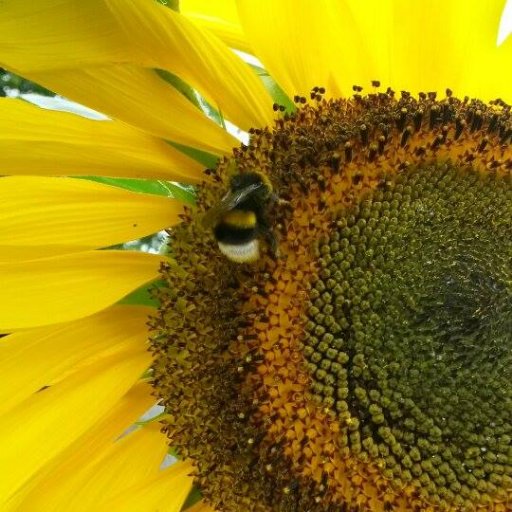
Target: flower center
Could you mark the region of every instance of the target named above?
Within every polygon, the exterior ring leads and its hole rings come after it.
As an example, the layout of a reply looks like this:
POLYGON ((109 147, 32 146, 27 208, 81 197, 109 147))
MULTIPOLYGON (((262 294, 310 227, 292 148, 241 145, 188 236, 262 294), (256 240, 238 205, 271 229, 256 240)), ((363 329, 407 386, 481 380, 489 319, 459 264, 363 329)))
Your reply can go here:
POLYGON ((165 428, 174 446, 196 462, 196 481, 207 499, 220 510, 280 511, 383 510, 504 510, 512 497, 512 235, 511 129, 509 107, 498 101, 490 105, 448 96, 439 102, 432 94, 415 99, 405 92, 398 100, 392 91, 355 96, 349 100, 325 100, 317 87, 309 104, 299 97, 297 113, 279 118, 272 129, 253 130, 250 144, 235 150, 233 159, 222 162, 199 193, 198 213, 188 212, 184 224, 172 232, 172 253, 181 267, 163 270, 167 285, 158 291, 162 304, 153 339, 155 387, 168 412, 165 428), (263 172, 285 205, 273 202, 264 205, 265 217, 277 241, 278 256, 261 229, 262 255, 256 263, 234 264, 221 254, 211 232, 203 227, 200 218, 226 194, 232 174, 263 172))
POLYGON ((319 271, 314 277, 308 305, 304 351, 312 379, 311 390, 317 403, 327 406, 348 429, 344 443, 358 458, 375 462, 386 477, 404 486, 413 482, 434 502, 440 497, 452 503, 495 493, 512 467, 509 455, 512 363, 512 297, 510 257, 512 253, 509 224, 511 189, 494 176, 480 177, 475 171, 460 171, 443 165, 404 172, 400 177, 391 177, 337 221, 337 228, 319 246, 319 271))

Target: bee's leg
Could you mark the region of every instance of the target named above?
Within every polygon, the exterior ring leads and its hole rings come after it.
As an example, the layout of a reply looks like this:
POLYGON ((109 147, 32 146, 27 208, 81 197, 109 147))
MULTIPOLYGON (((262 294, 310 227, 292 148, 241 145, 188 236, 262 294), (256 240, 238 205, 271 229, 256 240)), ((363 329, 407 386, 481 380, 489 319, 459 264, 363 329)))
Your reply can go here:
POLYGON ((278 239, 273 230, 269 227, 265 227, 262 231, 266 241, 269 245, 271 256, 275 259, 279 258, 280 255, 278 239))
POLYGON ((278 239, 273 230, 270 224, 266 218, 263 215, 259 220, 259 230, 260 234, 264 237, 269 246, 271 254, 273 258, 279 258, 279 246, 278 239))
POLYGON ((273 231, 269 230, 267 235, 268 241, 273 258, 276 259, 280 257, 279 245, 277 237, 273 231))
POLYGON ((282 206, 289 205, 290 203, 290 201, 280 198, 274 191, 271 195, 269 200, 271 205, 277 204, 278 206, 282 206))

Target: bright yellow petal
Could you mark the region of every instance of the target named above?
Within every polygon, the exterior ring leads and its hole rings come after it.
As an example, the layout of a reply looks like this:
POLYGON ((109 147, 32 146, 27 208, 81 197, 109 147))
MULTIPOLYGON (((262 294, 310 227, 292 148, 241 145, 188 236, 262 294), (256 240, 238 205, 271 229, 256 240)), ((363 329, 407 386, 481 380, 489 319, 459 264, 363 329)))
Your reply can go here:
POLYGON ((234 25, 240 25, 237 7, 235 0, 226 0, 215 2, 210 1, 212 0, 181 0, 179 4, 179 12, 187 16, 194 14, 204 17, 220 20, 220 21, 234 25))
POLYGON ((228 46, 249 53, 253 53, 250 45, 243 32, 238 16, 236 5, 235 1, 228 1, 216 2, 201 0, 186 0, 180 2, 179 9, 180 13, 204 29, 206 28, 212 32, 228 46))
POLYGON ((20 246, 0 245, 0 263, 14 263, 24 261, 28 261, 41 259, 56 256, 60 256, 67 254, 75 253, 80 248, 75 245, 69 246, 50 245, 52 246, 37 246, 28 248, 24 246, 20 246))
POLYGON ((122 123, 113 121, 96 121, 68 113, 46 110, 21 100, 2 98, 0 102, 0 163, 3 174, 58 175, 87 175, 118 176, 140 178, 158 178, 186 182, 198 182, 203 167, 173 148, 163 141, 134 129, 122 123))
POLYGON ((512 0, 506 0, 503 10, 501 14, 499 29, 498 28, 497 44, 500 45, 509 38, 512 33, 512 0))
POLYGON ((352 83, 356 78, 356 73, 367 68, 367 59, 361 57, 361 41, 351 17, 341 16, 336 6, 342 3, 337 0, 318 2, 312 2, 308 0, 285 0, 279 1, 263 0, 256 3, 249 0, 241 0, 237 2, 242 26, 256 55, 261 59, 266 68, 291 98, 297 94, 309 97, 309 93, 314 86, 322 86, 327 88, 328 94, 336 94, 335 81, 339 69, 352 83))
POLYGON ((73 247, 88 249, 104 247, 144 237, 177 223, 179 214, 183 212, 183 204, 173 199, 147 194, 138 193, 115 187, 81 179, 19 176, 0 179, 0 246, 25 246, 29 252, 32 247, 52 246, 73 247))
POLYGON ((105 357, 106 352, 126 351, 127 348, 136 346, 145 347, 148 333, 146 322, 152 308, 129 306, 116 306, 92 316, 68 323, 26 330, 6 336, 0 340, 0 375, 2 375, 2 386, 0 386, 0 414, 4 414, 46 386, 53 385, 83 366, 91 363, 94 358, 105 357))
POLYGON ((306 0, 273 2, 268 0, 255 4, 249 0, 238 0, 241 23, 256 54, 289 95, 298 93, 306 95, 313 86, 326 86, 328 95, 342 94, 350 95, 355 84, 371 91, 371 80, 379 80, 385 87, 390 86, 398 90, 444 92, 447 87, 462 95, 467 94, 487 99, 498 97, 505 99, 510 97, 512 42, 508 41, 500 48, 495 47, 504 0, 496 0, 489 2, 458 0, 448 2, 441 0, 422 2, 371 0, 363 3, 357 0, 314 2, 306 0))
POLYGON ((27 496, 23 507, 17 507, 20 512, 24 510, 39 510, 47 512, 64 510, 71 512, 98 510, 101 504, 130 491, 130 487, 140 485, 151 480, 160 474, 159 468, 168 450, 166 438, 161 432, 159 423, 152 423, 136 430, 109 445, 102 453, 88 454, 81 450, 81 459, 75 458, 75 465, 71 471, 54 473, 52 479, 46 478, 44 486, 32 492, 30 502, 27 496))
POLYGON ((248 53, 252 53, 252 49, 241 28, 239 25, 234 25, 218 19, 210 17, 202 16, 196 13, 190 13, 185 16, 203 30, 207 30, 211 32, 229 47, 248 53))
POLYGON ((0 42, 2 62, 8 66, 22 71, 78 67, 100 63, 126 61, 129 51, 126 37, 114 22, 103 1, 99 0, 80 1, 76 0, 39 0, 32 4, 15 0, 3 0, 0 12, 0 42))
POLYGON ((2 305, 0 309, 0 332, 9 332, 17 329, 47 325, 74 320, 93 314, 113 304, 133 290, 157 277, 159 264, 166 259, 161 256, 131 251, 91 251, 88 252, 19 263, 6 263, 0 265, 0 283, 2 283, 2 305))
POLYGON ((367 64, 368 72, 344 75, 342 70, 337 72, 337 81, 343 93, 350 94, 350 89, 354 82, 369 89, 369 80, 378 78, 385 87, 390 86, 396 90, 408 90, 413 93, 435 91, 443 94, 446 88, 450 88, 460 95, 469 95, 486 99, 500 97, 505 100, 510 99, 512 44, 510 39, 499 49, 496 44, 500 18, 504 4, 503 0, 484 2, 477 0, 468 0, 410 2, 405 0, 396 0, 388 2, 349 0, 333 4, 338 17, 345 17, 353 21, 353 27, 360 33, 357 43, 347 46, 353 53, 354 63, 361 62, 367 64), (365 54, 361 54, 361 48, 365 48, 365 54))
MULTIPOLYGON (((479 28, 482 23, 486 28, 482 34, 477 30, 479 36, 477 40, 470 37, 472 56, 465 65, 462 80, 465 89, 460 92, 485 99, 493 99, 500 98, 508 103, 512 103, 512 90, 510 86, 512 82, 512 37, 508 37, 501 45, 497 47, 497 41, 502 8, 506 1, 495 1, 491 2, 476 3, 477 12, 467 23, 479 28)), ((465 9, 475 9, 469 6, 465 9)))
POLYGON ((8 414, 0 417, 0 504, 7 500, 12 493, 36 472, 104 416, 135 382, 150 363, 150 356, 138 342, 135 348, 113 354, 81 369, 55 385, 33 396, 8 414))
MULTIPOLYGON (((24 2, 9 0, 0 12, 0 46, 3 51, 1 57, 4 66, 32 79, 36 78, 36 72, 81 69, 103 64, 130 63, 150 68, 166 69, 179 76, 201 92, 229 119, 242 128, 266 125, 272 120, 271 100, 262 84, 247 65, 213 35, 201 30, 184 17, 155 2, 143 0, 90 0, 83 2, 76 0, 40 0, 36 9, 24 2)), ((92 97, 96 92, 94 86, 88 90, 92 97)))
POLYGON ((219 155, 229 154, 233 146, 237 144, 236 139, 219 126, 209 119, 180 93, 168 84, 153 70, 140 68, 129 64, 113 65, 107 66, 33 73, 28 73, 27 77, 36 82, 73 100, 160 137, 219 155))
MULTIPOLYGON (((227 154, 235 143, 233 138, 213 122, 152 70, 136 67, 142 65, 149 67, 165 67, 153 59, 150 52, 139 51, 140 43, 134 35, 141 33, 140 28, 133 34, 126 35, 102 0, 89 0, 85 3, 77 0, 40 0, 36 8, 23 2, 7 0, 0 10, 0 44, 2 65, 69 98, 169 140, 219 154, 227 154)), ((210 63, 203 62, 201 68, 192 69, 200 76, 210 63)), ((227 48, 223 48, 226 54, 231 53, 227 48)), ((252 89, 247 94, 257 94, 252 89)), ((246 66, 238 61, 238 67, 246 66)))
POLYGON ((270 124, 272 120, 272 101, 261 82, 247 65, 213 35, 201 30, 184 17, 161 5, 157 2, 142 0, 105 0, 115 17, 129 35, 137 42, 139 49, 143 54, 142 60, 146 60, 151 66, 168 70, 177 75, 195 88, 220 109, 224 116, 243 129, 270 124))
POLYGON ((98 423, 94 425, 72 443, 54 459, 30 479, 16 494, 11 497, 5 507, 5 512, 16 512, 40 510, 51 512, 50 508, 42 508, 37 505, 45 500, 48 507, 46 490, 63 479, 71 477, 87 462, 91 464, 99 460, 111 447, 127 429, 131 425, 145 412, 149 409, 154 402, 152 395, 152 388, 145 382, 139 381, 123 396, 114 405, 98 423))
MULTIPOLYGON (((443 92, 448 86, 460 95, 477 93, 468 77, 478 76, 478 81, 484 86, 479 90, 486 98, 492 92, 487 86, 491 85, 496 75, 510 72, 503 69, 494 69, 489 77, 482 73, 486 58, 495 53, 500 16, 504 5, 504 1, 453 0, 448 2, 441 0, 426 1, 421 9, 404 0, 396 0, 393 6, 393 24, 390 31, 392 35, 389 50, 392 59, 391 79, 392 85, 413 91, 424 90, 431 90, 443 92), (425 23, 426 17, 436 22, 425 23)), ((508 87, 499 94, 506 94, 511 87, 508 87)))
MULTIPOLYGON (((98 512, 110 512, 114 511, 133 512, 149 511, 174 512, 180 512, 183 505, 192 487, 193 480, 189 475, 192 470, 191 465, 187 462, 179 462, 163 471, 151 481, 131 488, 117 498, 101 504, 94 510, 98 512)), ((91 509, 78 509, 78 512, 86 512, 91 509)))

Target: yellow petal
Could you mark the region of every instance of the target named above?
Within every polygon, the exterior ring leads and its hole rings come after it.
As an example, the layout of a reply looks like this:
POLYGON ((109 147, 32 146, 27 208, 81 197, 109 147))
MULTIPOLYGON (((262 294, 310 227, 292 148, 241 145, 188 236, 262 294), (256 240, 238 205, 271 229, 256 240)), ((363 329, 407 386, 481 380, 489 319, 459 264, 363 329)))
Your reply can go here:
POLYGON ((334 4, 338 15, 353 20, 354 27, 360 34, 359 42, 348 47, 354 49, 354 62, 360 61, 368 64, 369 72, 346 76, 339 70, 337 78, 339 88, 347 95, 354 82, 368 88, 368 79, 379 79, 384 86, 390 86, 396 90, 408 90, 412 93, 434 91, 442 93, 449 87, 461 96, 467 95, 488 99, 499 97, 506 100, 510 98, 512 44, 510 40, 498 48, 496 44, 500 18, 504 4, 503 0, 484 2, 477 0, 456 0, 450 1, 436 0, 411 3, 405 0, 396 0, 389 2, 348 0, 334 4), (367 61, 360 52, 360 46, 366 49, 367 61))
POLYGON ((131 306, 115 306, 95 315, 72 322, 21 331, 4 337, 0 342, 0 375, 2 375, 2 386, 0 386, 0 414, 4 414, 44 387, 55 384, 71 373, 88 364, 95 358, 104 357, 106 352, 126 351, 130 347, 146 347, 148 332, 146 324, 151 308, 131 306))
MULTIPOLYGON (((479 33, 478 39, 470 38, 472 45, 472 57, 464 68, 462 79, 464 86, 464 93, 475 97, 479 97, 486 100, 500 98, 508 103, 512 103, 512 91, 510 85, 512 81, 512 39, 510 35, 498 46, 498 35, 500 28, 501 9, 505 2, 500 0, 491 2, 477 3, 475 7, 468 7, 474 11, 474 16, 466 22, 477 28, 478 33, 481 24, 486 27, 483 33, 479 33)), ((460 48, 462 53, 465 48, 460 48)))
MULTIPOLYGON (((134 113, 126 116, 130 122, 155 134, 185 145, 191 145, 191 138, 198 141, 197 147, 208 150, 205 145, 214 146, 223 137, 218 133, 210 143, 208 138, 203 141, 200 133, 186 135, 191 128, 182 124, 211 125, 209 131, 222 130, 206 119, 199 123, 202 113, 151 70, 137 67, 168 69, 199 89, 218 106, 227 117, 243 128, 266 124, 271 118, 271 101, 262 84, 249 68, 214 36, 203 32, 185 18, 154 2, 130 2, 124 0, 117 5, 100 0, 89 0, 85 3, 78 0, 40 0, 36 8, 24 2, 7 0, 0 11, 0 44, 2 65, 53 90, 118 119, 125 119, 120 113, 127 110, 129 104, 134 104, 134 113), (121 104, 118 109, 108 107, 118 99, 121 104), (226 76, 230 76, 230 86, 226 87, 226 76), (149 102, 152 108, 143 111, 149 102), (181 111, 188 115, 182 119, 181 111), (121 76, 116 76, 121 69, 121 76)), ((228 151, 224 143, 221 153, 228 151)), ((230 138, 224 134, 224 141, 230 138)))
POLYGON ((77 0, 38 0, 35 5, 15 0, 3 0, 0 12, 0 42, 2 63, 10 67, 24 71, 76 67, 100 63, 127 61, 129 50, 126 37, 114 22, 103 1, 99 0, 89 0, 85 2, 77 0))
POLYGON ((100 421, 89 429, 72 443, 55 458, 38 472, 17 492, 12 496, 4 507, 6 512, 16 512, 40 510, 50 511, 47 500, 47 489, 64 479, 71 477, 87 462, 91 464, 99 460, 131 425, 153 404, 152 389, 146 382, 139 381, 124 395, 113 406, 100 421), (46 500, 47 508, 37 507, 42 500, 46 500))
POLYGON ((212 32, 228 46, 249 53, 253 53, 250 45, 241 27, 235 1, 228 1, 216 2, 201 0, 186 0, 180 2, 179 10, 181 14, 185 16, 202 28, 212 32))
MULTIPOLYGON (((154 135, 182 144, 220 155, 229 154, 233 146, 237 144, 236 139, 209 119, 180 93, 168 84, 153 70, 145 69, 128 64, 111 65, 88 68, 59 70, 25 74, 28 78, 79 103, 86 105, 111 117, 128 123, 154 135)), ((140 146, 138 150, 145 151, 144 146, 140 146)), ((185 168, 185 180, 188 173, 185 168)))
MULTIPOLYGON (((11 263, 34 260, 67 254, 73 253, 79 251, 80 247, 75 245, 69 246, 58 246, 60 245, 42 246, 30 247, 30 249, 24 246, 5 246, 0 245, 0 263, 11 263)), ((83 251, 88 250, 84 246, 83 251)))
POLYGON ((81 459, 75 458, 75 465, 70 471, 53 474, 54 479, 46 478, 43 486, 32 492, 30 498, 26 498, 23 506, 18 507, 19 511, 42 510, 46 512, 63 510, 70 511, 83 511, 87 512, 98 509, 103 503, 130 491, 130 487, 148 482, 160 474, 159 468, 168 449, 165 435, 161 433, 161 427, 157 422, 138 429, 112 443, 102 453, 88 454, 81 450, 81 459))
POLYGON ((501 16, 498 32, 497 41, 498 46, 502 44, 512 33, 512 0, 506 0, 501 16))
MULTIPOLYGON (((192 470, 191 465, 187 462, 180 462, 163 471, 156 477, 150 481, 131 488, 117 498, 101 504, 95 509, 98 512, 110 512, 114 510, 126 512, 156 511, 169 512, 180 512, 183 505, 192 487, 193 480, 189 475, 192 470)), ((88 512, 89 509, 77 509, 80 511, 88 512)))
MULTIPOLYGON (((3 66, 35 80, 37 72, 82 69, 96 66, 127 63, 149 67, 166 69, 178 75, 200 91, 233 122, 243 128, 266 125, 272 118, 271 100, 262 84, 247 66, 213 35, 201 31, 183 16, 174 13, 156 2, 119 0, 89 0, 85 2, 77 0, 39 0, 36 8, 28 3, 15 0, 5 0, 0 11, 0 34, 1 62, 3 66)), ((152 92, 146 89, 144 95, 153 96, 152 92)), ((127 82, 123 85, 128 88, 131 83, 127 82)), ((89 89, 89 94, 94 93, 94 89, 89 89)), ((55 91, 64 92, 54 86, 55 91)))
MULTIPOLYGON (((0 12, 0 45, 3 49, 1 59, 4 66, 32 79, 36 79, 36 72, 80 69, 115 63, 130 63, 147 67, 166 69, 179 76, 201 92, 229 119, 242 128, 265 125, 272 119, 271 100, 261 83, 246 64, 213 35, 199 29, 184 17, 155 2, 143 0, 97 0, 79 1, 39 0, 37 9, 23 2, 8 0, 0 12), (230 81, 226 87, 226 76, 230 81)), ((97 94, 94 87, 89 89, 89 95, 97 94)), ((54 87, 56 92, 64 92, 54 87)))
POLYGON ((135 349, 115 353, 81 369, 55 385, 35 395, 30 399, 0 418, 0 472, 3 476, 0 480, 0 504, 4 502, 12 493, 36 472, 104 416, 135 382, 150 362, 149 354, 138 343, 135 349))
POLYGON ((87 248, 96 248, 108 246, 144 237, 177 223, 179 214, 183 212, 183 205, 176 200, 155 195, 132 192, 127 190, 86 180, 67 178, 35 177, 17 176, 0 179, 0 246, 26 246, 28 251, 31 247, 52 246, 87 248))
POLYGON ((341 17, 336 5, 342 3, 338 0, 319 2, 312 2, 308 0, 285 0, 279 1, 265 0, 255 3, 249 0, 241 0, 237 2, 241 24, 255 53, 262 61, 266 68, 290 97, 299 94, 309 97, 309 93, 314 86, 325 86, 330 94, 337 94, 333 84, 339 70, 352 81, 356 79, 355 72, 366 68, 366 60, 360 58, 361 41, 350 17, 341 17))
POLYGON ((141 59, 153 67, 166 69, 177 75, 198 90, 218 108, 225 117, 243 129, 269 124, 272 119, 272 101, 261 82, 247 65, 213 35, 201 30, 184 17, 155 2, 149 2, 145 0, 105 0, 114 15, 129 36, 133 38, 142 54, 141 59))
POLYGON ((208 30, 221 40, 225 44, 229 47, 251 54, 252 53, 252 49, 241 28, 239 25, 234 25, 219 19, 205 16, 195 13, 190 13, 185 16, 188 19, 203 30, 208 30))
POLYGON ((220 20, 220 21, 234 25, 240 25, 236 2, 233 0, 224 0, 220 2, 213 2, 210 0, 181 0, 179 4, 179 12, 186 16, 193 14, 204 17, 220 20))
POLYGON ((60 175, 95 175, 146 178, 158 178, 186 182, 198 182, 202 169, 200 165, 173 148, 163 141, 134 129, 122 123, 113 121, 96 121, 68 113, 46 110, 17 99, 1 98, 0 103, 0 162, 3 174, 60 175))
POLYGON ((361 2, 357 0, 314 2, 306 0, 273 2, 269 0, 255 4, 249 0, 238 0, 241 23, 256 54, 289 95, 298 93, 306 95, 314 85, 326 86, 328 94, 351 94, 354 83, 371 90, 371 80, 380 80, 383 85, 416 93, 420 91, 437 91, 443 94, 447 87, 462 95, 468 94, 486 99, 500 97, 506 100, 510 97, 512 42, 508 41, 500 48, 495 47, 504 0, 496 0, 489 2, 458 0, 448 2, 441 0, 411 3, 405 0, 361 2))
POLYGON ((87 316, 102 310, 116 302, 133 290, 157 277, 159 264, 166 259, 161 256, 131 251, 91 251, 58 257, 18 263, 5 263, 0 266, 0 280, 3 300, 0 309, 0 332, 9 332, 17 329, 47 325, 69 321, 87 316))
MULTIPOLYGON (((421 9, 403 0, 397 0, 393 7, 393 24, 390 31, 392 35, 389 48, 392 59, 391 79, 394 85, 400 83, 400 87, 416 91, 420 89, 443 92, 447 86, 460 95, 480 93, 484 95, 484 99, 495 92, 490 89, 495 77, 500 74, 511 76, 506 68, 492 70, 490 74, 484 74, 485 60, 496 53, 496 42, 500 19, 504 1, 453 0, 449 2, 438 0, 426 2, 421 9), (477 91, 469 77, 478 77, 477 81, 482 87, 477 91), (434 14, 435 23, 425 23, 425 15, 434 14)), ((509 93, 509 86, 499 94, 509 93)))

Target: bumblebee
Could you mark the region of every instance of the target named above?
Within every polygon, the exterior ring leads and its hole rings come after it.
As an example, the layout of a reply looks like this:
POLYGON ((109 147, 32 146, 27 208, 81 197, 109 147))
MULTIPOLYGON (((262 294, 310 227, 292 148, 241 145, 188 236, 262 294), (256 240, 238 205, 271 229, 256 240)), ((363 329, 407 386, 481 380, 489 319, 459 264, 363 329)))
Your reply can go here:
POLYGON ((229 259, 238 263, 250 262, 258 259, 260 250, 259 240, 261 236, 266 237, 270 244, 272 252, 276 255, 277 249, 277 242, 273 233, 267 217, 267 212, 269 205, 278 199, 266 174, 256 171, 233 174, 230 183, 230 190, 219 202, 206 213, 203 219, 203 226, 212 229, 220 250, 229 259))

